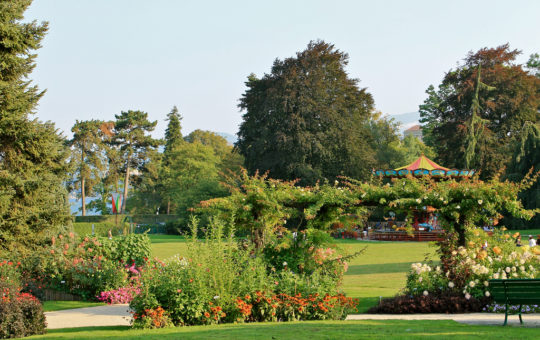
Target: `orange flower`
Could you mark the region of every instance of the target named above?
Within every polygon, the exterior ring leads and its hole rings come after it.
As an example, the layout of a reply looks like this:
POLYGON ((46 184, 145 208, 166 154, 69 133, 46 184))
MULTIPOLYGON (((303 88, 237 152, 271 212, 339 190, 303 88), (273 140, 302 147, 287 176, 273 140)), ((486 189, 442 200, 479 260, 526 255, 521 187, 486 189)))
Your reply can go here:
POLYGON ((210 314, 207 312, 205 312, 204 315, 207 319, 208 318, 210 317, 210 314))
POLYGON ((493 252, 498 255, 501 254, 502 251, 500 247, 496 246, 494 247, 493 248, 493 252))

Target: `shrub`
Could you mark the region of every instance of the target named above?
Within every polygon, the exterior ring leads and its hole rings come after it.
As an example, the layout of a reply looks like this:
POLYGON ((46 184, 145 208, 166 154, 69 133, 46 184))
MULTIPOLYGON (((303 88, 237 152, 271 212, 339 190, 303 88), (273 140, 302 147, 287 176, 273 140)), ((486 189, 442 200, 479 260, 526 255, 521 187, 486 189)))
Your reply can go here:
POLYGON ((121 304, 130 303, 133 299, 136 296, 141 293, 140 287, 134 286, 127 286, 129 287, 124 287, 108 291, 101 292, 97 299, 100 301, 105 302, 109 304, 121 304))
POLYGON ((450 234, 440 244, 441 265, 435 266, 430 263, 416 263, 411 266, 411 271, 408 275, 407 280, 406 293, 410 295, 420 295, 426 292, 430 295, 461 294, 466 298, 472 298, 480 299, 490 296, 489 285, 489 279, 524 278, 540 278, 540 251, 540 247, 529 248, 528 246, 516 247, 513 238, 509 235, 496 230, 491 237, 481 230, 476 229, 471 231, 467 247, 455 247, 450 234))
POLYGON ((308 320, 315 319, 339 319, 344 317, 349 309, 355 306, 356 302, 337 293, 336 273, 329 275, 323 270, 314 270, 309 273, 294 273, 286 265, 279 268, 268 266, 255 249, 242 242, 238 243, 233 239, 234 231, 229 227, 229 236, 224 240, 223 235, 224 224, 218 221, 211 221, 211 227, 204 241, 197 240, 196 222, 192 227, 192 238, 188 245, 187 258, 177 257, 170 259, 164 263, 157 261, 150 262, 141 273, 141 293, 131 301, 130 306, 134 311, 134 327, 154 327, 148 316, 150 311, 157 311, 160 307, 166 312, 166 316, 174 325, 193 325, 232 322, 308 320))
POLYGON ((151 242, 149 238, 146 234, 129 234, 129 235, 113 238, 113 243, 111 246, 114 250, 111 251, 111 255, 112 259, 130 265, 134 263, 138 266, 142 266, 151 255, 151 242))
POLYGON ((0 338, 6 338, 23 337, 36 334, 44 334, 46 330, 46 324, 42 306, 38 299, 31 295, 26 293, 10 293, 1 297, 0 304, 0 338))
POLYGON ((379 305, 373 307, 368 310, 368 313, 379 314, 403 314, 426 313, 465 313, 482 312, 487 304, 489 303, 489 299, 484 297, 478 299, 473 297, 467 299, 462 294, 456 293, 447 293, 436 295, 402 295, 391 298, 382 299, 379 305))

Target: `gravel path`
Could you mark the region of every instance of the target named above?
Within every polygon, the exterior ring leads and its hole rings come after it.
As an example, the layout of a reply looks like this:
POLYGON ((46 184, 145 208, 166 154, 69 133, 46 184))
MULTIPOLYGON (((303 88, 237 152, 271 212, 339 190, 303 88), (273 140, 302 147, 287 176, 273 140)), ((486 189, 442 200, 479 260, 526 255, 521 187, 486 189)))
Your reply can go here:
POLYGON ((128 304, 119 304, 115 305, 110 305, 72 309, 50 312, 46 312, 45 314, 48 326, 49 329, 83 327, 100 326, 126 326, 130 325, 131 316, 128 304))
MULTIPOLYGON (((475 325, 502 325, 504 321, 504 314, 498 313, 471 313, 467 314, 385 314, 353 314, 348 316, 346 320, 453 320, 460 323, 475 325)), ((540 314, 522 314, 522 317, 525 327, 540 327, 540 314)), ((520 325, 518 315, 509 315, 508 320, 508 325, 520 325)))
MULTIPOLYGON (((49 329, 101 326, 130 326, 131 317, 128 304, 122 304, 120 305, 109 305, 65 310, 45 313, 49 329)), ((353 314, 348 316, 346 320, 453 320, 460 323, 475 325, 502 325, 504 320, 504 314, 498 313, 472 313, 468 314, 360 314, 353 314)), ((523 314, 524 327, 540 327, 540 314, 523 314)), ((519 320, 517 315, 510 315, 508 320, 509 325, 519 325, 519 320)))

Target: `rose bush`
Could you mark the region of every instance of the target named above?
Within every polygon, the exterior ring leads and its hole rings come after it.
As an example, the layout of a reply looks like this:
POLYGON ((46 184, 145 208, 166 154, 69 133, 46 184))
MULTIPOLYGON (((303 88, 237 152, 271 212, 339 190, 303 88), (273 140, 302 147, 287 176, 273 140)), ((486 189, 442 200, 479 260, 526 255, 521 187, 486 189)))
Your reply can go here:
POLYGON ((491 237, 482 230, 477 229, 472 231, 468 237, 469 241, 466 247, 455 247, 450 236, 440 243, 441 264, 437 265, 430 263, 413 263, 408 275, 405 293, 412 296, 419 295, 430 295, 439 296, 445 294, 462 294, 467 300, 472 298, 481 299, 490 295, 489 279, 521 278, 540 278, 540 247, 529 248, 528 246, 516 247, 514 238, 518 235, 509 236, 502 231, 495 231, 491 237))

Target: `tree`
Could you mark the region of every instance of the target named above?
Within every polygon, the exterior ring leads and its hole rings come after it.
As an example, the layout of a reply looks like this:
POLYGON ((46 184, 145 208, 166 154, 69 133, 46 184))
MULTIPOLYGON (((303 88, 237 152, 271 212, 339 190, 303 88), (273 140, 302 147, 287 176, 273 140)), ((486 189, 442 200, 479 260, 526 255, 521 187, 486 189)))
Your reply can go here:
POLYGON ((173 186, 171 174, 171 155, 176 148, 177 147, 184 142, 181 130, 181 117, 176 106, 175 105, 168 115, 168 125, 165 134, 165 146, 162 163, 159 169, 159 191, 161 192, 162 198, 166 203, 166 213, 170 215, 171 209, 171 193, 170 188, 173 186))
POLYGON ((30 118, 44 93, 28 79, 35 65, 36 56, 33 52, 41 47, 40 43, 47 31, 47 23, 22 23, 23 14, 30 4, 31 0, 15 0, 11 1, 0 1, 0 194, 0 250, 13 251, 17 249, 22 251, 41 246, 50 234, 57 232, 59 228, 70 225, 70 218, 67 194, 64 183, 67 178, 68 166, 66 160, 69 154, 65 141, 57 132, 53 124, 49 122, 43 123, 30 118))
POLYGON ((114 126, 114 135, 111 141, 112 145, 118 148, 119 152, 119 156, 123 163, 124 185, 122 206, 120 210, 124 214, 126 210, 126 204, 130 182, 130 177, 133 172, 141 170, 143 166, 148 158, 148 153, 159 145, 158 141, 153 139, 148 133, 154 130, 158 121, 150 122, 148 119, 148 114, 141 111, 122 111, 120 115, 115 115, 116 119, 114 126))
POLYGON ((168 124, 167 128, 165 132, 165 145, 164 154, 166 155, 174 149, 176 145, 177 145, 183 141, 181 129, 181 123, 182 117, 179 112, 176 106, 174 106, 171 111, 167 116, 168 124))
POLYGON ((540 78, 540 55, 537 53, 531 55, 527 63, 527 68, 529 69, 530 73, 534 75, 539 78, 540 78))
MULTIPOLYGON (((535 172, 540 171, 540 125, 529 122, 526 122, 522 130, 519 141, 515 145, 514 154, 507 170, 507 177, 514 182, 520 182, 531 170, 535 172)), ((520 198, 525 208, 530 209, 540 209, 540 182, 538 181, 528 189, 520 193, 520 198)), ((510 219, 506 221, 510 226, 514 226, 518 229, 527 228, 533 228, 539 225, 540 218, 537 214, 531 221, 527 221, 515 219, 510 219)))
POLYGON ((424 130, 426 143, 435 149, 438 155, 438 161, 448 167, 459 168, 475 168, 481 171, 482 178, 489 178, 502 169, 510 161, 512 145, 519 137, 522 126, 527 121, 538 122, 540 117, 540 79, 526 72, 522 66, 514 63, 515 58, 520 52, 509 48, 508 44, 493 48, 484 48, 475 53, 470 52, 465 59, 464 64, 447 73, 437 91, 431 85, 428 89, 428 99, 420 106, 421 122, 425 123, 424 130))
POLYGON ((74 133, 73 138, 68 142, 72 149, 71 162, 75 170, 74 174, 76 185, 74 186, 80 190, 82 216, 86 216, 86 196, 95 194, 94 188, 101 180, 101 174, 106 165, 105 155, 103 147, 101 132, 100 128, 103 122, 98 120, 82 121, 77 120, 71 131, 74 133))
POLYGON ((374 161, 369 142, 370 137, 365 122, 370 116, 374 103, 372 97, 365 89, 358 88, 358 80, 349 78, 345 70, 348 60, 347 54, 335 49, 333 45, 320 41, 311 41, 306 50, 282 61, 278 59, 274 62, 270 74, 266 74, 260 79, 251 74, 246 83, 247 89, 240 100, 239 107, 245 111, 238 135, 236 146, 245 159, 245 165, 250 173, 269 171, 272 178, 289 179, 301 178, 301 184, 311 185, 320 180, 332 180, 341 175, 362 178, 368 177, 374 161))

